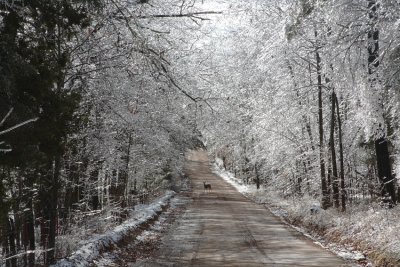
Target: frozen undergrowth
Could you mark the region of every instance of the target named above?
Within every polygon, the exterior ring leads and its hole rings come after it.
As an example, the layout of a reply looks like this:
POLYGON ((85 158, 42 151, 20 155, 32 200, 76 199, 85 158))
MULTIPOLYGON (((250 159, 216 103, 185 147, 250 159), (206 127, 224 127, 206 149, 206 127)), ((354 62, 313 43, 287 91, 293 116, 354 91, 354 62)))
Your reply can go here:
POLYGON ((72 253, 72 255, 59 261, 50 267, 81 267, 88 266, 92 261, 98 257, 101 252, 122 240, 130 232, 137 229, 147 222, 155 218, 162 210, 167 205, 169 201, 175 194, 173 191, 168 191, 165 195, 159 198, 149 205, 140 205, 136 206, 134 215, 120 225, 111 230, 110 230, 103 234, 94 235, 83 244, 79 249, 72 253))
POLYGON ((254 185, 245 185, 241 180, 236 178, 230 173, 215 165, 213 171, 236 188, 240 192, 250 198, 257 203, 264 204, 276 215, 285 219, 285 220, 302 226, 302 228, 296 227, 295 228, 307 235, 306 231, 312 232, 312 239, 318 244, 330 250, 345 259, 350 260, 361 260, 366 257, 363 255, 371 256, 379 266, 398 266, 388 264, 387 261, 398 261, 400 258, 400 206, 389 210, 382 207, 376 204, 349 206, 345 213, 338 212, 334 209, 323 210, 319 208, 319 201, 309 196, 305 196, 300 199, 296 198, 283 198, 276 191, 264 188, 257 190, 254 185), (312 214, 309 210, 315 208, 319 211, 312 214), (309 229, 304 231, 303 227, 309 229))

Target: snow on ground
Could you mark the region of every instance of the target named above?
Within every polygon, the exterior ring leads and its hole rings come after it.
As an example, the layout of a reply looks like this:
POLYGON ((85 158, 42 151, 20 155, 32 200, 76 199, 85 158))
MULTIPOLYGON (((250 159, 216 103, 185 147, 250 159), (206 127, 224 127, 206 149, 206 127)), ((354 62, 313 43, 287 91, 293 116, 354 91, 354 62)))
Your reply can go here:
POLYGON ((114 247, 112 251, 106 253, 102 253, 99 257, 93 260, 93 266, 100 267, 127 266, 136 266, 137 263, 140 267, 140 262, 144 260, 158 250, 165 232, 169 230, 177 215, 184 211, 186 206, 191 200, 190 198, 178 194, 170 200, 170 205, 168 209, 160 215, 156 221, 149 228, 138 235, 133 241, 126 244, 124 246, 114 247))
MULTIPOLYGON (((237 178, 231 173, 223 169, 221 164, 221 160, 217 159, 213 167, 213 172, 221 177, 236 188, 240 192, 257 203, 266 205, 272 213, 281 218, 284 223, 293 221, 302 222, 301 225, 312 225, 326 229, 329 229, 326 237, 322 237, 315 233, 310 234, 302 227, 298 227, 293 225, 289 225, 309 238, 322 247, 331 251, 346 260, 363 262, 368 266, 372 266, 371 262, 367 264, 365 255, 369 251, 359 251, 354 247, 345 244, 365 242, 372 247, 379 248, 386 250, 389 246, 383 246, 383 239, 387 243, 394 242, 392 247, 400 256, 400 234, 399 223, 395 224, 394 218, 389 219, 388 213, 400 214, 398 210, 385 210, 386 213, 384 217, 380 216, 372 219, 369 213, 365 214, 365 209, 360 208, 359 212, 354 208, 349 207, 349 211, 345 213, 340 213, 333 209, 325 210, 320 209, 319 201, 309 196, 304 196, 300 201, 297 198, 287 199, 282 198, 278 193, 272 190, 264 188, 257 190, 255 185, 247 185, 237 178), (330 236, 331 239, 336 238, 337 242, 327 241, 330 236), (387 221, 385 228, 383 228, 382 221, 387 221), (389 221, 393 223, 389 228, 389 221), (387 240, 391 236, 390 241, 387 240)), ((400 222, 400 215, 397 215, 397 222, 400 222)), ((380 213, 377 211, 373 211, 375 215, 380 213)))
MULTIPOLYGON (((168 204, 170 200, 175 194, 173 191, 168 191, 165 195, 159 198, 149 205, 137 205, 135 208, 135 212, 133 217, 127 220, 120 225, 111 230, 110 230, 103 234, 97 234, 88 240, 77 250, 68 257, 59 261, 50 267, 82 267, 87 266, 101 254, 99 253, 117 243, 130 232, 140 227, 147 222, 155 218, 160 211, 168 204)), ((105 258, 109 260, 112 256, 105 258)), ((103 266, 108 264, 103 262, 103 266)))
POLYGON ((107 252, 102 254, 100 258, 93 261, 94 265, 95 265, 98 267, 114 267, 120 266, 115 262, 118 261, 118 257, 115 251, 111 251, 113 252, 107 252))

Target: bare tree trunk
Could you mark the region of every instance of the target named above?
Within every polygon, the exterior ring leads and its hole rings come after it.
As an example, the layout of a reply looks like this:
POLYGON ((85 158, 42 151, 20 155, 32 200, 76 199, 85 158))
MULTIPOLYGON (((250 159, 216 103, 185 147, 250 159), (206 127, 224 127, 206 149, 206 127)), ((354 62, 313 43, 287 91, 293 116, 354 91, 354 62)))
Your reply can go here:
POLYGON ((257 165, 257 163, 255 163, 254 170, 255 168, 255 172, 256 178, 255 176, 256 180, 256 185, 257 189, 260 189, 260 179, 258 170, 257 165))
POLYGON ((345 188, 344 173, 344 160, 343 151, 342 134, 342 130, 341 119, 340 115, 338 99, 336 93, 335 95, 336 109, 337 113, 338 129, 339 149, 339 154, 340 174, 340 184, 341 204, 341 209, 343 213, 346 209, 346 201, 347 193, 345 188))
POLYGON ((24 187, 22 175, 20 173, 16 175, 18 180, 17 182, 17 186, 18 188, 14 195, 14 200, 12 205, 14 213, 14 224, 15 230, 14 228, 15 234, 15 243, 17 250, 21 250, 21 238, 20 240, 21 235, 20 235, 22 228, 22 222, 23 220, 22 215, 19 211, 19 210, 21 206, 21 202, 23 194, 23 189, 24 187))
POLYGON ((327 187, 327 195, 329 199, 329 207, 333 206, 332 205, 331 199, 332 193, 332 166, 330 156, 331 158, 331 153, 328 153, 327 171, 326 181, 327 187))
MULTIPOLYGON (((25 246, 25 251, 29 250, 30 251, 35 251, 36 247, 35 246, 35 236, 34 221, 33 202, 34 194, 32 190, 29 193, 27 200, 26 209, 24 212, 24 222, 23 239, 22 237, 24 248, 25 246)), ((25 266, 34 267, 35 263, 35 253, 30 253, 24 258, 25 266)), ((36 172, 31 172, 27 177, 27 182, 26 184, 28 188, 33 189, 35 180, 37 175, 36 172)))
POLYGON ((125 205, 126 205, 128 198, 128 190, 129 172, 130 162, 131 156, 130 158, 131 152, 131 150, 133 143, 132 133, 130 131, 128 138, 128 142, 126 158, 126 163, 125 170, 126 174, 125 179, 123 184, 124 188, 123 189, 124 195, 123 193, 124 199, 125 205))
MULTIPOLYGON (((318 107, 319 113, 318 111, 319 127, 319 145, 320 167, 320 172, 321 186, 322 196, 321 207, 326 210, 329 206, 329 198, 327 190, 325 171, 325 163, 324 156, 325 158, 324 147, 323 122, 323 112, 322 91, 322 87, 321 58, 319 52, 319 44, 317 44, 315 55, 316 57, 317 79, 318 91, 318 107)), ((315 36, 317 40, 318 34, 315 29, 315 36)))
POLYGON ((368 4, 370 28, 368 32, 368 69, 370 88, 373 92, 376 99, 371 99, 375 102, 376 106, 372 106, 378 110, 374 111, 379 118, 379 125, 376 125, 375 134, 375 148, 377 163, 378 175, 381 183, 382 195, 385 199, 390 196, 390 200, 385 200, 394 204, 396 203, 395 184, 394 179, 392 179, 391 166, 388 143, 386 133, 382 102, 382 95, 378 72, 377 71, 380 64, 379 57, 379 38, 378 19, 380 6, 377 0, 367 0, 368 4))
POLYGON ((330 137, 329 145, 331 154, 332 174, 332 181, 333 199, 335 208, 338 208, 340 204, 339 199, 339 191, 338 174, 336 158, 335 140, 334 136, 335 124, 335 112, 336 108, 335 106, 336 102, 335 99, 336 95, 335 92, 332 92, 331 99, 331 103, 332 107, 331 112, 330 137))
POLYGON ((55 263, 55 239, 57 234, 58 204, 59 180, 61 164, 61 156, 55 156, 55 158, 52 162, 51 167, 48 169, 52 170, 48 178, 50 183, 51 189, 47 194, 49 194, 46 212, 47 212, 46 216, 48 220, 48 229, 47 244, 48 250, 46 254, 46 264, 49 265, 55 263))
MULTIPOLYGON (((35 235, 34 222, 33 205, 32 200, 29 200, 28 205, 30 210, 28 212, 29 214, 27 220, 27 225, 29 244, 29 250, 31 251, 35 251, 35 235)), ((35 253, 30 253, 28 256, 28 266, 30 267, 34 267, 35 263, 35 253)))
POLYGON ((17 261, 16 263, 16 258, 10 258, 16 255, 15 232, 15 226, 14 221, 10 218, 8 214, 10 211, 12 204, 6 197, 6 189, 3 184, 7 177, 10 177, 10 170, 8 167, 7 170, 4 167, 0 176, 0 237, 2 242, 1 246, 6 259, 5 264, 6 267, 16 267, 17 261))
POLYGON ((8 218, 7 225, 7 233, 9 248, 9 252, 8 256, 13 258, 11 258, 9 261, 11 267, 17 267, 17 258, 13 257, 14 256, 16 255, 16 245, 15 240, 16 242, 15 224, 14 220, 12 218, 8 218))

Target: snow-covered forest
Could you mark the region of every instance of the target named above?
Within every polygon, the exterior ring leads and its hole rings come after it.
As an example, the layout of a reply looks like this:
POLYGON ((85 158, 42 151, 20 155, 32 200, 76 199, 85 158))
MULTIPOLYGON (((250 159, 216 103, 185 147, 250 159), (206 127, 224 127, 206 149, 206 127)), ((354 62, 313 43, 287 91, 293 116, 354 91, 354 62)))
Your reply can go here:
POLYGON ((49 265, 77 250, 78 241, 93 232, 102 232, 125 221, 134 205, 149 202, 170 190, 179 191, 189 186, 183 171, 185 150, 205 147, 224 167, 245 183, 276 192, 276 198, 302 200, 308 197, 318 202, 322 210, 334 210, 339 217, 355 207, 379 207, 388 211, 397 210, 400 192, 396 177, 400 171, 400 30, 400 3, 394 0, 253 0, 249 1, 227 0, 0 0, 0 209, 1 267, 49 265), (101 216, 109 221, 93 228, 93 223, 101 216))

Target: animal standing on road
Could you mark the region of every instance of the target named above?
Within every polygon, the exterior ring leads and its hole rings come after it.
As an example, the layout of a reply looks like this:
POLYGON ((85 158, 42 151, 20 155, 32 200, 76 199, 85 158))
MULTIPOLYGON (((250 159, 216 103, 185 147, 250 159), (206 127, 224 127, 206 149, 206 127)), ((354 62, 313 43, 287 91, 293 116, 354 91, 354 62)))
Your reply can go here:
POLYGON ((207 191, 210 192, 211 190, 211 184, 209 184, 205 182, 203 182, 204 184, 204 189, 207 193, 207 191))

